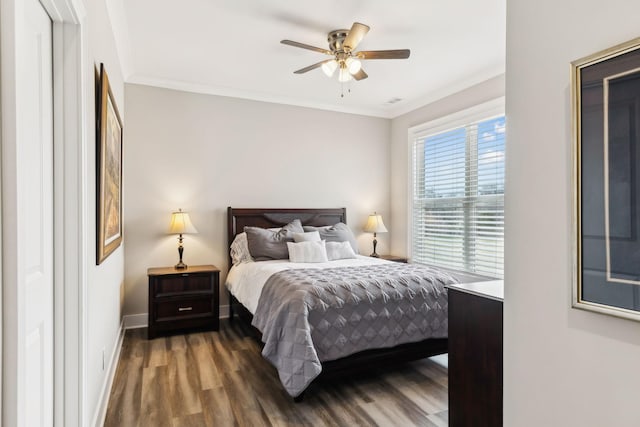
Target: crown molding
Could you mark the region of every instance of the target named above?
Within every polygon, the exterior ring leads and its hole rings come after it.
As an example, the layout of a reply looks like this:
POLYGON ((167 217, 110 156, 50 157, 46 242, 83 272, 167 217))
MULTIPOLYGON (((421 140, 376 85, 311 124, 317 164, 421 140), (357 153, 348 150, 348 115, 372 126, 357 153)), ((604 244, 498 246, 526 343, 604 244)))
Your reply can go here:
POLYGON ((211 85, 196 84, 168 79, 163 79, 137 75, 135 74, 126 79, 126 83, 158 87, 195 93, 237 98, 271 103, 289 105, 359 115, 369 116, 388 119, 394 118, 391 110, 387 110, 361 107, 327 104, 266 93, 211 85))

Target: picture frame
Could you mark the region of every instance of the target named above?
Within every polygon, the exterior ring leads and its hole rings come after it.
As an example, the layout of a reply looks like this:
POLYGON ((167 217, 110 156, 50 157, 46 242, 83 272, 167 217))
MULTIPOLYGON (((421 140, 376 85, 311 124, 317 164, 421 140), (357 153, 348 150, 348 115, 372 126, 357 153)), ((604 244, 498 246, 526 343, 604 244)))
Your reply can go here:
POLYGON ((633 320, 640 321, 640 47, 640 37, 571 62, 571 87, 573 130, 573 260, 572 307, 633 320))
POLYGON ((100 264, 121 244, 123 237, 122 210, 122 138, 123 132, 122 123, 114 97, 110 87, 109 80, 104 64, 100 65, 99 83, 97 87, 97 108, 96 115, 97 141, 96 196, 97 208, 96 223, 97 231, 96 242, 97 246, 96 257, 96 265, 100 264))

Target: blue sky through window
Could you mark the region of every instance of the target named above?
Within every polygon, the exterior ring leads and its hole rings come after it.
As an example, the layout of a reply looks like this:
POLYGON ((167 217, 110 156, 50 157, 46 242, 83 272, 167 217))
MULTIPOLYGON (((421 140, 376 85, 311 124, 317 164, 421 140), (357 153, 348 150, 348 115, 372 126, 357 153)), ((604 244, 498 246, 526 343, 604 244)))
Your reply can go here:
POLYGON ((504 194, 505 156, 505 118, 503 116, 478 123, 478 195, 495 194, 504 194))
MULTIPOLYGON (((456 198, 465 196, 465 174, 469 172, 466 167, 466 142, 467 128, 462 127, 427 137, 424 141, 425 198, 456 198)), ((504 194, 505 142, 505 118, 502 116, 477 123, 477 173, 478 195, 504 194)))
POLYGON ((465 197, 465 162, 466 128, 459 128, 425 138, 424 144, 425 182, 425 198, 465 197))

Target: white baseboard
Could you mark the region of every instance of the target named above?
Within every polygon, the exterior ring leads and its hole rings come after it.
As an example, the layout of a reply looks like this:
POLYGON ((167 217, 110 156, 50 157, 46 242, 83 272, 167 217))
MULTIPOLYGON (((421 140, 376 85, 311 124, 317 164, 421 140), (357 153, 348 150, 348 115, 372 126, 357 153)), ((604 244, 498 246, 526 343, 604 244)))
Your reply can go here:
POLYGON ((148 313, 140 313, 142 314, 127 315, 123 316, 124 329, 132 329, 146 327, 148 326, 148 313))
POLYGON ((228 318, 229 316, 229 305, 222 305, 224 306, 220 306, 220 310, 219 317, 222 318, 228 318))
MULTIPOLYGON (((123 316, 123 321, 124 329, 132 329, 146 327, 148 326, 148 313, 139 313, 141 314, 127 315, 123 316)), ((224 305, 220 307, 219 318, 229 318, 229 305, 224 305)))
POLYGON ((116 371, 123 342, 125 329, 123 326, 123 322, 121 322, 118 332, 118 336, 109 361, 108 367, 98 401, 98 404, 91 425, 95 427, 100 427, 104 425, 110 394, 116 371))

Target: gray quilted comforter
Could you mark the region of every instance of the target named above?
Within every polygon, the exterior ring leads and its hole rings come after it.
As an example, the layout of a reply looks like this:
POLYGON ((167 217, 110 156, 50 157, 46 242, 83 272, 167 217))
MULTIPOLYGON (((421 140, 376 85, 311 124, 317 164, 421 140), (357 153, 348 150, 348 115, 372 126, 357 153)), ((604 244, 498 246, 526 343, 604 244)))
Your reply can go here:
POLYGON ((368 349, 384 348, 425 339, 447 337, 447 295, 444 285, 458 281, 442 271, 426 267, 393 262, 376 265, 325 269, 295 269, 279 272, 270 277, 263 288, 252 324, 260 330, 265 345, 261 354, 277 368, 281 382, 291 396, 297 396, 321 373, 321 361, 329 361, 368 349))

